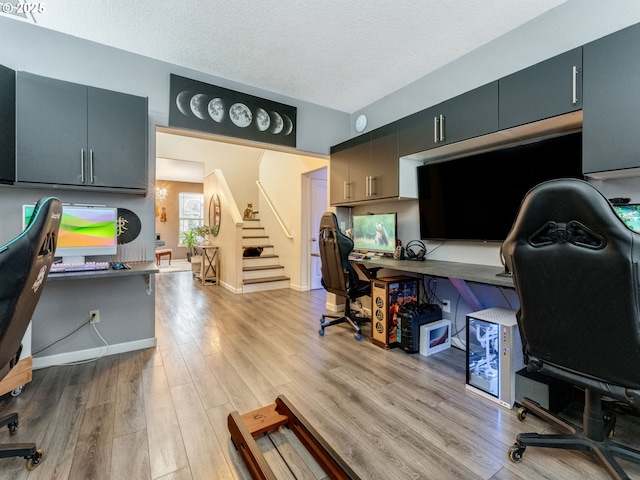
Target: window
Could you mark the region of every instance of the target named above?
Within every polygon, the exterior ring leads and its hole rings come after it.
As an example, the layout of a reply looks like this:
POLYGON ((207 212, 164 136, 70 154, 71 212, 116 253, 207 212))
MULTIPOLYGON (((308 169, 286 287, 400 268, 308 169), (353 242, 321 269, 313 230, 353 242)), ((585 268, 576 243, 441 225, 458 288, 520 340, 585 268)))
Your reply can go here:
POLYGON ((200 193, 181 192, 179 195, 179 244, 182 245, 181 239, 182 237, 182 233, 200 225, 204 225, 204 195, 200 193))

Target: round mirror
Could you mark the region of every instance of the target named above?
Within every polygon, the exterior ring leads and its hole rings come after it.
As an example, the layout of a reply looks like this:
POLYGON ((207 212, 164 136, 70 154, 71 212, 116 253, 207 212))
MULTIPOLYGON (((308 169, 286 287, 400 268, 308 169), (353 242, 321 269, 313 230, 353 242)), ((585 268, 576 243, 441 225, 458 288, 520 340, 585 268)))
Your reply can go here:
POLYGON ((219 199, 217 194, 213 194, 210 201, 209 210, 209 223, 211 227, 211 231, 214 236, 217 236, 219 232, 220 221, 221 217, 221 213, 219 199))

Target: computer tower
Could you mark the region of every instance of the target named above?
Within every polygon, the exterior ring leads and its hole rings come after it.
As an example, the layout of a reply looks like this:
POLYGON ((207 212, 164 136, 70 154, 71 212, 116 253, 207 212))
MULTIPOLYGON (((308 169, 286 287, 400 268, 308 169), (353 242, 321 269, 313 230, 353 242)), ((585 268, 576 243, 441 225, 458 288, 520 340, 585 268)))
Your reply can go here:
POLYGON ((389 348, 397 346, 397 317, 400 307, 404 304, 410 302, 418 302, 418 279, 414 277, 397 276, 395 277, 388 277, 372 280, 372 319, 371 342, 383 348, 389 348))
POLYGON ((516 319, 516 310, 503 307, 497 307, 471 313, 466 316, 466 341, 467 345, 466 360, 466 387, 470 390, 498 403, 506 408, 512 408, 516 398, 515 388, 516 380, 516 372, 524 367, 524 357, 522 349, 522 344, 516 319))
POLYGON ((427 303, 410 302, 403 305, 400 309, 397 316, 397 341, 399 348, 409 353, 416 353, 419 351, 421 342, 420 334, 422 326, 429 323, 442 319, 442 311, 439 305, 427 303))

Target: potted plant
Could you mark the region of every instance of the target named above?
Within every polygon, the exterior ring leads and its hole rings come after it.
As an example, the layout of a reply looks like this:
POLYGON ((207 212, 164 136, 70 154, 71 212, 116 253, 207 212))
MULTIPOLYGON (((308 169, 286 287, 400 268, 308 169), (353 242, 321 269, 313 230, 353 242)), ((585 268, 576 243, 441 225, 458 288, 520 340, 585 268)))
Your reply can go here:
POLYGON ((207 238, 208 235, 213 233, 216 227, 212 227, 205 225, 199 225, 181 233, 180 239, 182 244, 187 248, 187 258, 190 262, 193 256, 195 256, 195 246, 207 238))

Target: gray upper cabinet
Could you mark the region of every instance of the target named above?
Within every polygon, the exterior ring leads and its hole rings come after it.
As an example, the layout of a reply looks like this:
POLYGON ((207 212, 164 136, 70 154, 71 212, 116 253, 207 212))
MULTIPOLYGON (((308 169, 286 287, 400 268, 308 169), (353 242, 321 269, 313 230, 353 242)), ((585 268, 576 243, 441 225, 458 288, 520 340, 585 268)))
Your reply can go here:
POLYGON ((147 188, 147 98, 129 95, 43 77, 18 71, 16 86, 16 182, 91 188, 104 188, 133 193, 145 193, 147 188))
POLYGON ((502 130, 582 109, 582 60, 583 48, 579 47, 510 75, 499 80, 499 130, 502 130))
POLYGON ((638 133, 638 123, 640 116, 640 56, 637 51, 640 46, 640 25, 635 25, 585 45, 584 50, 583 151, 583 170, 585 174, 591 173, 640 167, 640 137, 638 133))
POLYGON ((465 93, 417 113, 404 118, 398 121, 398 156, 404 156, 498 131, 498 82, 496 81, 465 93))
POLYGON ((335 146, 331 150, 330 193, 330 205, 346 205, 379 199, 398 197, 399 193, 399 170, 397 132, 397 123, 390 124, 354 138, 335 146))

